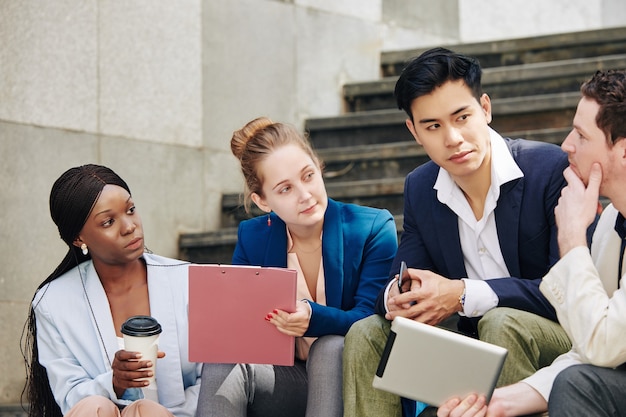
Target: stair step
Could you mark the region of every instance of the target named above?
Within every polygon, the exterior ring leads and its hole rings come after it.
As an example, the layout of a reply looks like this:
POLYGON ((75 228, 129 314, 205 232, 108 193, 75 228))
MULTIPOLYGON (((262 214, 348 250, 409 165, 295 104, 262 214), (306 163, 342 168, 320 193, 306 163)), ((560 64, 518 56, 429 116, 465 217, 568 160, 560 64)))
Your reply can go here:
MULTIPOLYGON (((494 41, 450 45, 446 47, 457 52, 478 58, 483 68, 534 63, 606 55, 622 54, 626 52, 626 27, 614 28, 513 39, 494 41)), ((406 62, 413 57, 420 54, 430 48, 418 48, 409 50, 383 52, 381 56, 381 69, 384 77, 399 75, 406 62)))
MULTIPOLYGON (((309 133, 309 137, 313 145, 318 151, 324 148, 370 144, 412 141, 412 137, 405 125, 406 114, 402 111, 396 110, 377 110, 347 114, 333 117, 308 119, 305 128, 309 133)), ((558 93, 534 96, 517 97, 494 99, 492 105, 493 121, 491 125, 500 132, 565 127, 570 125, 581 94, 577 92, 558 93)))
MULTIPOLYGON (((596 71, 600 69, 617 69, 626 68, 626 54, 613 55, 546 62, 491 68, 484 69, 482 80, 483 90, 493 99, 565 92, 572 91, 579 91, 580 85, 596 71)), ((343 89, 348 111, 353 112, 396 108, 396 102, 393 93, 398 76, 393 76, 374 81, 346 84, 343 89)))
POLYGON ((230 264, 237 239, 237 226, 223 227, 216 231, 181 234, 179 241, 179 257, 190 262, 201 263, 207 263, 230 264))
POLYGON ((381 178, 403 177, 417 166, 427 162, 429 158, 424 149, 413 140, 403 142, 368 145, 359 145, 350 147, 328 148, 318 152, 319 157, 325 163, 324 176, 327 186, 339 181, 351 181, 381 178))
POLYGON ((493 119, 491 125, 495 129, 500 132, 520 130, 529 130, 547 128, 570 127, 580 98, 580 91, 571 92, 501 99, 494 100, 492 108, 493 119))
POLYGON ((502 136, 514 139, 521 138, 525 139, 545 142, 560 145, 571 130, 571 126, 566 127, 552 128, 534 130, 520 130, 503 133, 502 136))

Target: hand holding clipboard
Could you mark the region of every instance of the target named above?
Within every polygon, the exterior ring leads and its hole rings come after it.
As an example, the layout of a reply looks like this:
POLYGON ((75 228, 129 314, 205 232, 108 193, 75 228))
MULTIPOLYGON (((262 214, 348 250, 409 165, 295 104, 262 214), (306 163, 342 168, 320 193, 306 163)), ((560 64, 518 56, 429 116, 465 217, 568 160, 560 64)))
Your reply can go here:
POLYGON ((264 319, 274 309, 292 312, 296 311, 296 271, 282 268, 273 268, 227 265, 189 265, 189 361, 212 363, 249 363, 283 365, 293 365, 295 352, 295 337, 280 332, 276 327, 268 324, 264 319))
POLYGON ((309 328, 311 313, 311 307, 309 306, 307 301, 301 300, 296 302, 296 311, 292 313, 284 311, 275 308, 271 313, 268 313, 265 319, 275 326, 280 332, 289 336, 302 337, 309 328))

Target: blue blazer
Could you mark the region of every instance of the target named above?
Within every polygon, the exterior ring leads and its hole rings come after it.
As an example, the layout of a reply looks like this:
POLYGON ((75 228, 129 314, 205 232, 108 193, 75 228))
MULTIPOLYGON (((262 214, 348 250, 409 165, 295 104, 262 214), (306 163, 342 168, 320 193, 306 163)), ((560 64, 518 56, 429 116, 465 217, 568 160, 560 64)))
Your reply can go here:
MULTIPOLYGON (((326 307, 311 301, 312 313, 310 324, 305 336, 315 337, 332 334, 345 335, 353 323, 374 313, 374 303, 379 292, 386 283, 389 270, 397 249, 397 234, 394 219, 388 211, 339 202, 329 199, 324 218, 322 245, 326 298, 326 307)), ((261 216, 241 222, 239 226, 237 243, 232 260, 233 264, 273 267, 287 267, 287 235, 285 222, 271 212, 271 226, 267 226, 267 216, 261 216)))
MULTIPOLYGON (((502 185, 495 213, 495 218, 501 251, 511 277, 492 279, 486 281, 499 298, 498 306, 509 307, 531 312, 555 321, 557 320, 554 309, 538 289, 541 279, 559 258, 554 210, 562 188, 567 184, 562 174, 568 163, 567 156, 558 146, 540 142, 506 138, 505 141, 515 161, 525 176, 502 185)), ((404 229, 398 251, 390 273, 391 278, 398 273, 400 261, 404 259, 409 267, 430 270, 449 278, 456 279, 467 277, 460 241, 457 216, 449 207, 439 202, 433 188, 440 168, 431 161, 412 171, 406 178, 404 194, 404 229)), ((459 323, 460 330, 475 335, 476 320, 469 321, 463 317, 459 323)), ((384 314, 384 290, 377 300, 377 312, 384 314)))

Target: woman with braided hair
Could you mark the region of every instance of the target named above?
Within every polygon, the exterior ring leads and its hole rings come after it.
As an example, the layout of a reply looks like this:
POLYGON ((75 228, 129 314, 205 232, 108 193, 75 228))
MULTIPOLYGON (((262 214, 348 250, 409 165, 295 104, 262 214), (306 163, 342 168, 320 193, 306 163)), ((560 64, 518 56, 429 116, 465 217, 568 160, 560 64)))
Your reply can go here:
POLYGON ((111 416, 190 417, 195 414, 200 383, 201 365, 188 362, 187 281, 189 264, 144 252, 144 239, 141 219, 135 207, 128 185, 112 169, 97 165, 85 165, 70 169, 61 175, 53 185, 50 196, 50 212, 62 239, 69 247, 68 253, 56 269, 39 287, 33 299, 27 324, 28 330, 24 353, 28 369, 26 391, 30 405, 29 417, 81 416, 111 416), (156 371, 156 390, 147 388, 150 362, 142 360, 140 354, 124 350, 121 327, 127 318, 138 315, 155 317, 162 327, 156 371))

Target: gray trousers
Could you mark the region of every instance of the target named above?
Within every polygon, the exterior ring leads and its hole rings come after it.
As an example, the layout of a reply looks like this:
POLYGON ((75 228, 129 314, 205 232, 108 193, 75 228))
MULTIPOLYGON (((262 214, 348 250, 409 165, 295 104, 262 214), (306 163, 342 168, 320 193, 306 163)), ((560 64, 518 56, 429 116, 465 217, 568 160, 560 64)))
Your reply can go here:
POLYGON ((312 345, 307 362, 297 361, 294 367, 251 364, 204 364, 196 417, 262 417, 266 416, 279 417, 341 417, 343 413, 342 386, 342 360, 344 336, 329 335, 318 338, 312 345))
POLYGON ((598 367, 591 365, 576 365, 563 370, 557 377, 552 388, 549 400, 549 417, 559 417, 563 416, 572 417, 579 416, 583 417, 626 416, 626 366, 624 365, 616 369, 598 367))

